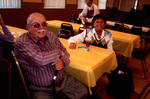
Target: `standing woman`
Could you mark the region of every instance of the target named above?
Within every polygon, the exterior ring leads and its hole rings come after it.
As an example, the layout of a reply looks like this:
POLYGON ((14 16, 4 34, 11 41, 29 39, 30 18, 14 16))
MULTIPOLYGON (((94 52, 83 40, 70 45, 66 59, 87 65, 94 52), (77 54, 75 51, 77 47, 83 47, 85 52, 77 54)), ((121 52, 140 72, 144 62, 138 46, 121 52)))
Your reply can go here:
POLYGON ((14 39, 14 37, 5 25, 5 24, 1 16, 0 17, 0 24, 4 33, 1 33, 0 31, 0 57, 3 57, 3 46, 2 48, 3 41, 6 41, 4 40, 9 41, 13 41, 14 39))
POLYGON ((95 15, 100 14, 98 7, 94 4, 93 5, 93 0, 85 0, 86 6, 85 4, 83 11, 79 14, 79 18, 82 20, 83 24, 86 23, 84 24, 91 25, 92 24, 92 20, 95 15))
POLYGON ((76 47, 76 43, 85 43, 85 39, 86 37, 91 38, 91 45, 92 45, 108 49, 113 50, 113 41, 112 36, 110 32, 105 30, 104 28, 106 24, 106 17, 103 15, 99 14, 95 16, 94 17, 92 21, 94 27, 92 28, 88 28, 86 29, 81 33, 68 39, 69 44, 70 44, 69 48, 71 49, 75 49, 76 47))

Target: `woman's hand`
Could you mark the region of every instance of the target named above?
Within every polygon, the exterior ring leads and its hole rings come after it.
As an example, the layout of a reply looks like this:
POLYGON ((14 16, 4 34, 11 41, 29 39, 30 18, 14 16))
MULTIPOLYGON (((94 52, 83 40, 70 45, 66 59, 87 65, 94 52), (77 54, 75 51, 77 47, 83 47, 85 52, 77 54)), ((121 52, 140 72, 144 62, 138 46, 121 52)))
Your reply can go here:
POLYGON ((69 48, 72 49, 76 49, 76 43, 70 43, 69 48))

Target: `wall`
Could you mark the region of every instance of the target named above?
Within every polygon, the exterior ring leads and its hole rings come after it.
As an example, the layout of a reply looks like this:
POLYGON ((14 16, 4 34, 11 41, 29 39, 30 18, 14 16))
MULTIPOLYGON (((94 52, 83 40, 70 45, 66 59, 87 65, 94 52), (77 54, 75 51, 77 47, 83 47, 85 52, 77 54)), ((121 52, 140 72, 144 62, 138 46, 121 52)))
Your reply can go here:
POLYGON ((150 5, 150 0, 139 0, 138 10, 143 10, 143 5, 146 4, 150 5))
MULTIPOLYGON (((49 20, 53 20, 55 19, 60 20, 69 21, 69 19, 73 14, 77 14, 77 15, 83 10, 81 9, 77 9, 77 0, 66 0, 66 8, 64 9, 44 9, 44 4, 42 3, 32 3, 22 2, 21 9, 0 9, 0 12, 5 22, 5 24, 22 28, 25 28, 26 23, 26 19, 30 13, 35 12, 39 12, 45 15, 48 21, 49 20)), ((110 2, 109 2, 110 0, 108 0, 107 5, 108 3, 106 10, 100 10, 100 13, 106 16, 108 20, 120 21, 124 21, 128 15, 130 13, 122 11, 118 11, 118 6, 119 0, 113 0, 110 2)), ((141 5, 148 1, 148 4, 150 0, 142 0, 139 2, 143 1, 141 5)), ((98 0, 94 0, 94 3, 97 4, 98 4, 98 0)))
POLYGON ((76 5, 77 1, 78 0, 66 0, 67 2, 67 4, 72 4, 76 5))
MULTIPOLYGON (((66 0, 66 8, 64 9, 44 9, 44 4, 42 3, 34 3, 22 2, 21 9, 0 9, 0 12, 5 22, 5 24, 18 27, 23 28, 25 28, 26 23, 26 19, 30 13, 35 12, 39 12, 45 15, 48 21, 49 20, 53 20, 55 19, 60 20, 69 21, 69 19, 73 14, 77 14, 77 15, 82 11, 81 9, 77 9, 77 3, 76 5, 77 1, 75 0, 66 0)), ((110 14, 104 11, 102 11, 102 13, 108 14, 110 14)), ((95 4, 97 1, 98 0, 94 0, 95 4)))
POLYGON ((77 10, 77 6, 76 5, 68 4, 67 4, 65 9, 45 9, 43 8, 44 4, 42 3, 22 3, 21 8, 22 9, 0 9, 0 12, 5 22, 5 24, 14 26, 22 28, 25 28, 26 23, 26 19, 30 13, 35 12, 39 12, 45 15, 47 19, 48 20, 52 20, 56 19, 61 20, 68 21, 70 17, 71 17, 73 13, 74 14, 81 12, 81 10, 77 10))

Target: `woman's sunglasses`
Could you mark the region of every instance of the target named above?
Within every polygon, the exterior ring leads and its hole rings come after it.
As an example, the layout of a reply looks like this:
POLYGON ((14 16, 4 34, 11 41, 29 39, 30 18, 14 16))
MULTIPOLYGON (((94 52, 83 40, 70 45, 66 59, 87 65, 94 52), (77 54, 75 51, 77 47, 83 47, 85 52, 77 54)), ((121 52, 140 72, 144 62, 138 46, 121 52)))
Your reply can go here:
MULTIPOLYGON (((35 22, 33 25, 28 24, 28 25, 33 26, 35 27, 33 28, 39 28, 40 27, 40 23, 35 22)), ((41 24, 43 27, 47 27, 47 23, 46 22, 42 22, 41 24)))

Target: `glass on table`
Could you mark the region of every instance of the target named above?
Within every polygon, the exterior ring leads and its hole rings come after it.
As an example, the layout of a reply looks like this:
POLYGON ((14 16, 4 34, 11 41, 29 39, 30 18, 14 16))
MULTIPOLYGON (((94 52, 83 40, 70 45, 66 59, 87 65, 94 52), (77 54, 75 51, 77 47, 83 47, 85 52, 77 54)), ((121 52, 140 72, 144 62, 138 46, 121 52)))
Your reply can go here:
POLYGON ((89 47, 90 47, 91 41, 92 40, 91 37, 87 37, 85 38, 86 46, 89 47))

